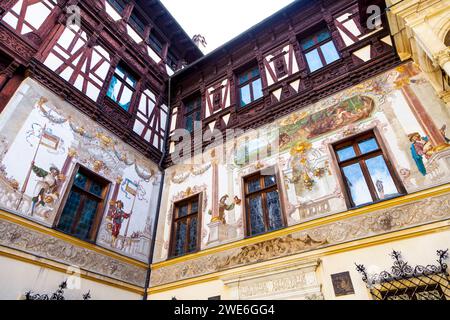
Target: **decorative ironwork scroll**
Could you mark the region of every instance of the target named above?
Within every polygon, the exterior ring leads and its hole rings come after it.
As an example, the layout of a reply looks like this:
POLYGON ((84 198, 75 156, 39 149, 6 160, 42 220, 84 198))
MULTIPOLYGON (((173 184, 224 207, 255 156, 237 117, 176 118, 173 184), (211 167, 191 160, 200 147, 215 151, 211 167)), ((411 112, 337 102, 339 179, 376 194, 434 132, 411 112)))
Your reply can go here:
POLYGON ((413 267, 406 261, 404 261, 399 251, 392 251, 391 256, 394 261, 390 271, 383 271, 378 274, 369 274, 365 266, 361 264, 356 264, 356 269, 362 275, 362 279, 366 284, 375 300, 450 300, 450 292, 449 275, 447 271, 448 265, 444 262, 448 257, 448 249, 446 250, 437 250, 438 261, 438 265, 428 265, 424 266, 420 265, 413 267))
MULTIPOLYGON (((57 290, 53 293, 51 295, 47 294, 34 294, 33 295, 31 291, 26 292, 25 295, 25 300, 66 300, 64 296, 64 291, 67 287, 67 280, 60 284, 57 290)), ((85 294, 82 295, 83 300, 90 300, 91 298, 90 291, 85 294)))

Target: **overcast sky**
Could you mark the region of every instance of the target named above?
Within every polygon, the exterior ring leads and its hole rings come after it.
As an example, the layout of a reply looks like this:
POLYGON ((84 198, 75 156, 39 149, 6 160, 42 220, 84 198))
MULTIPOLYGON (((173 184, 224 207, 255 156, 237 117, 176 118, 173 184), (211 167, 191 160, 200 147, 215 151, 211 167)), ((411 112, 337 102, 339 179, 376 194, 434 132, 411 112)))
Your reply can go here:
POLYGON ((183 28, 191 37, 196 34, 200 34, 204 36, 208 44, 207 48, 201 50, 205 53, 208 53, 269 16, 293 1, 294 0, 189 0, 161 0, 161 1, 183 28))

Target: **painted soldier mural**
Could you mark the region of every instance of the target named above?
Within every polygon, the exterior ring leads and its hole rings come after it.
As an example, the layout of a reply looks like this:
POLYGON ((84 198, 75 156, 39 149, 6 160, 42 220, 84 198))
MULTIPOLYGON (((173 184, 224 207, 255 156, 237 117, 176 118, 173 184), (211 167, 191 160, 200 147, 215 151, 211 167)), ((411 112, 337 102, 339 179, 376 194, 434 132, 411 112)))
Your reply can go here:
POLYGON ((114 247, 116 246, 116 242, 118 237, 119 236, 122 225, 125 220, 130 218, 132 212, 128 213, 127 214, 124 210, 124 206, 123 201, 119 200, 115 202, 114 206, 110 208, 109 216, 112 222, 112 230, 111 228, 112 239, 111 246, 114 247))

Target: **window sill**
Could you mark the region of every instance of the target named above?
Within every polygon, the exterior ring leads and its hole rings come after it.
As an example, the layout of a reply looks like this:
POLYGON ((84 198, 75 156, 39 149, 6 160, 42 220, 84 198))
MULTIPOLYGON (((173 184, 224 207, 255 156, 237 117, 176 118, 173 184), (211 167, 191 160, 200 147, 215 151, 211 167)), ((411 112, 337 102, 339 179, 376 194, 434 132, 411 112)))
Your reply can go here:
POLYGON ((310 70, 309 72, 309 66, 308 69, 308 76, 312 77, 316 76, 322 72, 326 72, 327 71, 333 67, 337 65, 343 61, 342 57, 340 57, 340 58, 318 69, 311 72, 310 70))
POLYGON ((372 202, 367 203, 360 205, 352 207, 348 207, 348 210, 355 210, 371 206, 372 205, 378 204, 391 200, 403 197, 404 196, 408 195, 407 193, 403 193, 401 194, 397 194, 393 196, 380 200, 372 202))
POLYGON ((252 109, 256 106, 257 106, 263 103, 264 101, 264 96, 262 96, 262 97, 256 100, 255 100, 248 104, 244 106, 240 106, 236 105, 236 112, 238 113, 242 113, 247 112, 252 109))

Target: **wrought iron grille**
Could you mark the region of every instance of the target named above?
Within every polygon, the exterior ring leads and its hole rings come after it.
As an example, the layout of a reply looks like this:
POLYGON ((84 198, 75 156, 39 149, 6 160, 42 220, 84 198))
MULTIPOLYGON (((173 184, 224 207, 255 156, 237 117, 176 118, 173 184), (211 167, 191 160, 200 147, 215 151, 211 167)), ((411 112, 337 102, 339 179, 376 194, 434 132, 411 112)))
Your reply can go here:
POLYGON ((429 265, 423 266, 419 265, 414 267, 410 266, 407 261, 404 261, 399 251, 392 251, 391 256, 394 261, 390 271, 382 271, 381 273, 372 275, 368 274, 366 267, 361 264, 356 264, 356 269, 362 275, 362 279, 366 284, 372 296, 376 300, 450 300, 450 292, 449 275, 447 271, 447 265, 445 261, 448 257, 448 250, 437 250, 438 261, 438 265, 429 265))
MULTIPOLYGON (((33 295, 31 291, 26 292, 25 295, 25 300, 65 300, 64 293, 64 291, 67 287, 67 280, 60 284, 57 290, 53 293, 49 295, 50 294, 34 294, 33 295)), ((90 300, 91 298, 90 291, 85 294, 82 295, 83 300, 90 300)))

